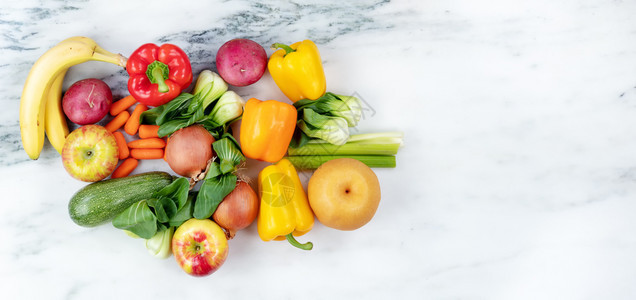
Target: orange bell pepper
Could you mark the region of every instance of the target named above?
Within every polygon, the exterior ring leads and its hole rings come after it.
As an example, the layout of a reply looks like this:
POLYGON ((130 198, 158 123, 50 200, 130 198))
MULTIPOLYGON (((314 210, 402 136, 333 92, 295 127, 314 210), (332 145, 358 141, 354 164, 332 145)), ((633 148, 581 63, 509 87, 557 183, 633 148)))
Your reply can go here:
POLYGON ((297 117, 297 110, 292 105, 285 103, 273 100, 262 101, 251 97, 246 103, 242 119, 240 134, 240 142, 243 153, 246 157, 263 161, 274 163, 282 159, 286 152, 293 135, 295 129, 297 117))

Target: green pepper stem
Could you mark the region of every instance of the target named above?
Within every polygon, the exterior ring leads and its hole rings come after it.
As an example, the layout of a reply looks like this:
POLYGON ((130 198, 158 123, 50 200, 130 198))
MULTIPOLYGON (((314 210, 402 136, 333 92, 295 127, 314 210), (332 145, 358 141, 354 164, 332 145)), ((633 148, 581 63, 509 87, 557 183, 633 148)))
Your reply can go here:
POLYGON ((293 52, 297 51, 293 49, 289 46, 285 44, 279 43, 275 43, 271 46, 273 49, 277 49, 280 48, 284 50, 285 50, 286 54, 288 54, 292 52, 293 52))
POLYGON ((165 93, 169 91, 169 88, 165 82, 165 81, 162 75, 163 71, 159 68, 154 68, 152 72, 155 77, 156 80, 158 85, 158 91, 162 93, 165 93))
POLYGON ((155 61, 147 66, 146 74, 151 83, 155 83, 158 84, 158 92, 165 93, 169 91, 169 87, 165 82, 169 75, 169 67, 165 64, 159 61, 155 61))
POLYGON ((293 236, 293 233, 289 233, 286 237, 287 241, 292 245, 300 249, 305 250, 311 250, 313 247, 313 243, 309 242, 302 244, 297 241, 293 236))

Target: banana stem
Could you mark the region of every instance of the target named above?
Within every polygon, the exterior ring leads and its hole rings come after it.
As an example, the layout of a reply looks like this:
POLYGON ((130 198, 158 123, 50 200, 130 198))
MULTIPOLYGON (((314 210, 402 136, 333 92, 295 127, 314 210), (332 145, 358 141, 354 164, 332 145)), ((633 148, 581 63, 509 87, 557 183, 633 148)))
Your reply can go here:
POLYGON ((125 68, 126 67, 127 59, 126 57, 120 54, 117 54, 110 52, 99 46, 96 46, 93 51, 94 51, 93 56, 94 60, 99 61, 111 63, 118 65, 125 68))

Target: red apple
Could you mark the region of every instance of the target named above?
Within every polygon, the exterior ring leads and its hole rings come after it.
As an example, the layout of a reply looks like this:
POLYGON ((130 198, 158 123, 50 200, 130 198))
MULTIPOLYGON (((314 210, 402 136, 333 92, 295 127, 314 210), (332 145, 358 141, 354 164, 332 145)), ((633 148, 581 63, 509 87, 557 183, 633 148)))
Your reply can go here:
POLYGON ((193 276, 204 276, 212 274, 221 267, 228 255, 228 242, 225 234, 219 225, 209 219, 190 219, 177 228, 172 239, 172 250, 178 264, 185 272, 193 276))
POLYGON ((104 179, 112 173, 116 167, 119 160, 119 153, 115 138, 109 131, 102 126, 96 125, 86 125, 75 130, 68 135, 62 150, 62 159, 64 167, 70 175, 79 180, 90 182, 94 182, 104 179))

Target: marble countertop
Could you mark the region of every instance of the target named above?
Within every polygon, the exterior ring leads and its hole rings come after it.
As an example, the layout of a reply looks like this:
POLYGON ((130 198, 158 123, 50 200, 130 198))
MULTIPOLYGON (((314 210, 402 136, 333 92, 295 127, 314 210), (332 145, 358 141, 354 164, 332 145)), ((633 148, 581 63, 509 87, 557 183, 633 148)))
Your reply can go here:
MULTIPOLYGON (((262 299, 490 299, 636 299, 636 235, 629 233, 636 228, 636 17, 636 1, 440 1, 291 1, 189 1, 170 2, 90 1, 9 1, 0 4, 0 105, 0 191, 0 283, 4 299, 167 299, 171 298, 262 299), (129 238, 109 224, 91 229, 77 226, 68 217, 68 199, 85 184, 73 179, 64 171, 59 154, 47 143, 39 160, 29 160, 21 145, 18 118, 20 94, 30 67, 45 50, 63 39, 76 35, 90 36, 108 50, 127 55, 144 42, 178 44, 189 54, 195 72, 213 68, 216 49, 232 38, 250 38, 264 45, 312 38, 320 48, 330 92, 358 95, 365 102, 365 113, 357 132, 403 131, 406 143, 399 151, 396 169, 375 169, 382 187, 382 201, 374 219, 358 231, 342 232, 318 224, 306 237, 316 245, 311 252, 303 252, 284 243, 260 241, 254 224, 230 241, 230 253, 223 267, 209 277, 195 278, 184 274, 172 257, 162 261, 149 256, 141 241, 129 238)), ((91 62, 71 68, 64 85, 89 77, 101 78, 111 86, 116 97, 124 96, 127 77, 121 67, 91 62)), ((284 100, 268 74, 251 87, 233 88, 240 96, 284 100)), ((165 164, 145 161, 136 172, 157 169, 169 171, 165 164)))

